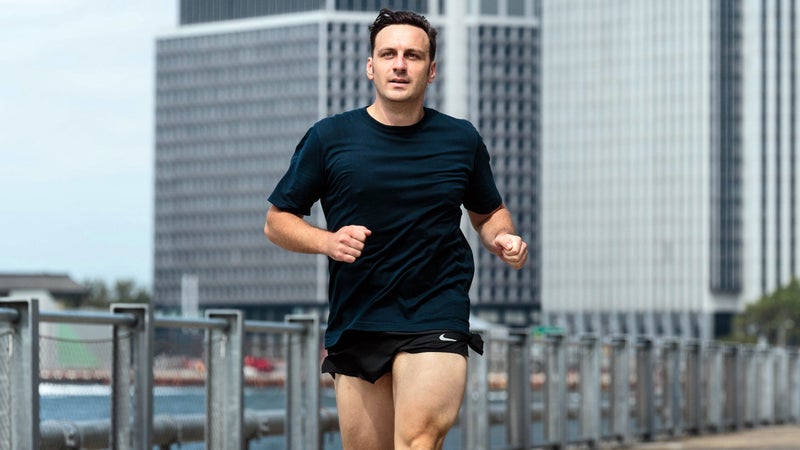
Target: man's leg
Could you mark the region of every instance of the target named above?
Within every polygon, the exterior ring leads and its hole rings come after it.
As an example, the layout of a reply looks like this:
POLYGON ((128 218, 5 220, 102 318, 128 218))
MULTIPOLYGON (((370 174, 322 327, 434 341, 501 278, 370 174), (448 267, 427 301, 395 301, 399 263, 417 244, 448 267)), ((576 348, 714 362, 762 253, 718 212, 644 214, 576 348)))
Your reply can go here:
POLYGON ((427 352, 423 353, 399 353, 394 360, 392 376, 394 381, 395 427, 394 441, 396 450, 438 450, 442 448, 445 436, 456 420, 463 398, 466 385, 467 358, 459 354, 440 352, 427 352))
POLYGON ((386 374, 372 384, 359 378, 336 374, 334 382, 343 450, 360 450, 364 449, 387 450, 393 450, 394 420, 392 382, 392 374, 386 374))

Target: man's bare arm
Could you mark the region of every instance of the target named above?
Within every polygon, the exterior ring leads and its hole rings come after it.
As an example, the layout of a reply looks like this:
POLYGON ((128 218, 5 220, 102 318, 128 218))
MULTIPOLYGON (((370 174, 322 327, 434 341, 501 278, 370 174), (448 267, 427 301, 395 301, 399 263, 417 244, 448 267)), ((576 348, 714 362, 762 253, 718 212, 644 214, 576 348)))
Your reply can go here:
POLYGON ((527 245, 516 233, 510 213, 504 204, 490 214, 478 214, 468 210, 468 212, 472 225, 478 233, 483 244, 488 250, 495 254, 510 266, 516 269, 523 267, 528 257, 527 245))
POLYGON ((271 206, 267 213, 264 228, 264 233, 270 241, 281 247, 294 252, 325 255, 337 261, 352 263, 360 256, 365 244, 366 239, 372 232, 365 227, 358 225, 348 225, 335 232, 331 232, 314 226, 296 214, 271 206))

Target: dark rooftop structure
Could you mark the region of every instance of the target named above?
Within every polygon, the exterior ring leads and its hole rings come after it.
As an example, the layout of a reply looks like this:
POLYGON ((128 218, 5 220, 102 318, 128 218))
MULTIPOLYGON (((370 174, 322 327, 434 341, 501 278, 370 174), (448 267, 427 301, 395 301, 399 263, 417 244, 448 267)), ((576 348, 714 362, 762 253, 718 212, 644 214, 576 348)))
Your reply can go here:
POLYGON ((8 296, 12 291, 19 290, 37 290, 48 291, 53 298, 60 300, 77 301, 89 295, 89 289, 73 280, 66 274, 58 274, 40 273, 36 274, 0 273, 0 297, 8 296))

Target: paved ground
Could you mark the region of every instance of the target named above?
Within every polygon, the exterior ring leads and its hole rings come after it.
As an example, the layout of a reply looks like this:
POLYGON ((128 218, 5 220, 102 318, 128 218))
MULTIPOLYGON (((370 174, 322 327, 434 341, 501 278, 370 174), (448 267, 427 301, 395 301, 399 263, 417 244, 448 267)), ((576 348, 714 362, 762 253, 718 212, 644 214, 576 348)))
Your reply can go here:
POLYGON ((647 444, 638 444, 635 448, 641 450, 702 450, 711 449, 768 450, 800 450, 800 425, 783 425, 745 430, 734 433, 729 433, 696 437, 689 437, 676 441, 651 443, 647 444))

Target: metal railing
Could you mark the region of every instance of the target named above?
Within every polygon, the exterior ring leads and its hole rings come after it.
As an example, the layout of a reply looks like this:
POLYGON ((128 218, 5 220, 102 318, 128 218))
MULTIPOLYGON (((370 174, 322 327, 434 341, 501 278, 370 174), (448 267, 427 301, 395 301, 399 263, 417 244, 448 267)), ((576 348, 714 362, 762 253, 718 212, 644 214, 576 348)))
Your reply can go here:
MULTIPOLYGON (((117 304, 108 313, 40 312, 37 300, 1 299, 0 304, 0 348, 8 350, 0 353, 0 450, 100 448, 135 449, 203 441, 207 450, 245 448, 249 441, 265 436, 284 436, 286 449, 321 450, 323 433, 339 430, 335 408, 320 408, 320 323, 315 315, 289 315, 284 322, 245 321, 240 310, 208 310, 203 319, 155 318, 147 305, 117 304), (112 329, 111 398, 110 419, 78 422, 39 421, 39 326, 41 322, 111 325, 112 329), (155 328, 194 329, 205 330, 206 414, 153 417, 153 337, 155 328), (244 408, 244 333, 279 333, 287 335, 286 410, 252 411, 244 408)), ((462 449, 477 450, 491 449, 490 428, 502 424, 505 430, 504 449, 559 448, 580 443, 596 449, 602 441, 634 442, 800 421, 800 355, 797 350, 693 341, 657 340, 649 337, 534 335, 528 330, 475 330, 485 337, 486 357, 469 359, 467 390, 459 423, 462 449), (490 399, 492 392, 505 392, 504 403, 490 399)))

